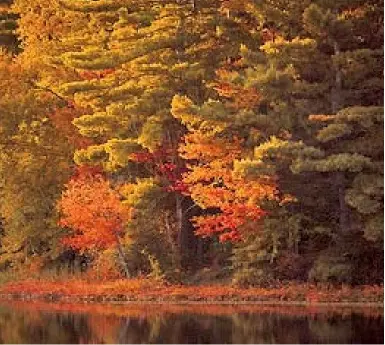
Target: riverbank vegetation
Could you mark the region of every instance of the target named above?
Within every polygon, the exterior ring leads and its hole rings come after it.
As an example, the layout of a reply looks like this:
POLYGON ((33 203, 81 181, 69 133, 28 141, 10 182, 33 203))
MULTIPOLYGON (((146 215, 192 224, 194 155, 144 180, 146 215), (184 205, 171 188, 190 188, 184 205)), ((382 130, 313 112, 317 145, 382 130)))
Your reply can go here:
POLYGON ((58 296, 121 295, 134 299, 169 298, 217 300, 372 301, 381 301, 383 277, 383 1, 362 0, 320 1, 183 0, 0 0, 0 176, 0 280, 7 283, 0 292, 58 296), (48 280, 32 280, 39 275, 48 280))
POLYGON ((233 287, 226 285, 203 285, 199 286, 177 285, 172 285, 145 279, 126 279, 97 283, 93 281, 75 280, 51 281, 31 280, 9 283, 4 286, 0 287, 0 297, 27 300, 39 300, 61 302, 136 302, 191 303, 197 302, 202 303, 237 303, 241 302, 254 303, 304 303, 308 304, 337 303, 358 303, 382 305, 384 292, 383 286, 367 286, 353 287, 347 286, 337 287, 325 284, 301 284, 295 283, 278 286, 246 288, 233 287))
POLYGON ((3 305, 13 310, 27 311, 31 313, 48 312, 69 313, 73 314, 124 317, 139 317, 137 318, 171 315, 191 314, 203 316, 233 316, 236 314, 256 313, 266 315, 272 315, 276 314, 284 316, 294 316, 299 317, 303 316, 317 318, 339 316, 348 317, 353 313, 367 316, 368 317, 383 317, 383 308, 376 306, 369 306, 355 304, 350 306, 333 304, 323 305, 284 305, 254 304, 250 303, 244 304, 238 303, 234 304, 202 303, 181 304, 173 303, 136 303, 124 304, 120 303, 114 304, 67 303, 55 303, 32 300, 27 301, 13 300, 2 301, 3 305))

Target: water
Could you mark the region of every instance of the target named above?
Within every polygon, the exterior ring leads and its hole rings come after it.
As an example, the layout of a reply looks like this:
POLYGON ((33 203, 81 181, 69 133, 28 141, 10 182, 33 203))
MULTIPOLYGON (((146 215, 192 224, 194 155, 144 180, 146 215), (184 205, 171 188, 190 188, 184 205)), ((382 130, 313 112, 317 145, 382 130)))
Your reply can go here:
POLYGON ((301 307, 297 306, 197 305, 188 306, 174 305, 93 305, 71 304, 53 304, 38 302, 22 302, 0 301, 0 343, 271 343, 383 343, 383 308, 335 307, 301 307))

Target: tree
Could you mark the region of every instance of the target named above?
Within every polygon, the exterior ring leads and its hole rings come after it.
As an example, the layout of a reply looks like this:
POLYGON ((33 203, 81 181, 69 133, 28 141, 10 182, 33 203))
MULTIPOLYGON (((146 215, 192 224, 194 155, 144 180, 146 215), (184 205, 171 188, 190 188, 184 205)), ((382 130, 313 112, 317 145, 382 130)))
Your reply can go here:
POLYGON ((102 250, 115 246, 118 251, 126 276, 130 276, 120 238, 123 235, 125 226, 131 217, 130 209, 125 208, 121 201, 119 194, 112 189, 110 183, 99 175, 85 174, 71 180, 66 186, 61 198, 58 203, 58 208, 61 213, 60 225, 75 230, 70 236, 63 239, 63 244, 78 250, 85 251, 102 250))
POLYGON ((16 33, 20 42, 17 54, 2 57, 0 63, 0 146, 0 177, 3 263, 23 262, 34 256, 63 260, 67 253, 81 252, 88 243, 97 254, 100 262, 115 255, 115 246, 125 259, 124 270, 135 273, 154 271, 186 273, 199 261, 217 253, 217 249, 233 251, 234 278, 247 283, 268 283, 275 279, 306 279, 361 283, 381 281, 383 227, 380 212, 383 206, 383 144, 376 134, 383 133, 383 2, 371 0, 306 1, 284 0, 207 0, 193 1, 171 0, 15 0, 2 2, 0 18, 0 39, 11 41, 10 54, 15 53, 16 33), (55 203, 76 164, 84 171, 70 180, 65 200, 78 210, 70 200, 78 197, 80 204, 94 192, 101 197, 96 202, 87 204, 88 221, 69 209, 74 225, 64 248, 55 244, 67 230, 58 226, 55 203), (103 219, 103 194, 109 200, 110 206, 103 219), (98 221, 94 230, 90 219, 94 215, 98 221))
MULTIPOLYGON (((241 122, 248 121, 250 127, 254 127, 254 135, 247 135, 247 142, 255 146, 254 159, 241 161, 235 165, 242 174, 258 176, 269 171, 277 176, 279 189, 284 194, 291 195, 292 202, 271 209, 258 239, 252 238, 245 248, 246 252, 254 242, 261 257, 273 258, 264 261, 274 263, 290 248, 296 256, 299 250, 305 253, 308 263, 314 261, 315 253, 321 252, 329 247, 335 248, 335 255, 341 255, 341 250, 336 248, 335 241, 346 244, 346 249, 350 245, 344 234, 349 233, 349 205, 345 197, 347 188, 351 191, 352 177, 348 167, 355 164, 363 168, 371 158, 362 156, 361 149, 367 145, 359 125, 348 124, 337 115, 339 124, 325 130, 325 142, 322 146, 330 146, 326 152, 318 144, 314 131, 307 119, 310 114, 335 114, 341 112, 367 113, 368 122, 374 110, 370 107, 381 105, 382 101, 382 63, 382 32, 380 28, 383 18, 379 3, 360 1, 318 2, 268 1, 255 4, 253 13, 258 14, 262 27, 262 43, 259 50, 253 50, 246 46, 242 47, 240 63, 224 76, 238 88, 254 89, 259 96, 257 102, 251 104, 250 109, 252 113, 240 112, 234 118, 241 122), (303 169, 301 176, 295 176, 290 169, 293 161, 315 160, 318 169, 329 173, 320 174, 310 169, 303 169), (289 245, 291 234, 296 234, 298 246, 289 245), (292 230, 282 232, 282 224, 293 224, 292 230), (349 140, 345 135, 355 138, 354 150, 349 140), (334 133, 337 137, 326 139, 334 133), (286 239, 282 238, 283 233, 287 234, 286 239), (342 155, 329 155, 337 152, 342 155)), ((371 153, 378 152, 377 143, 371 153)), ((363 253, 360 246, 361 253, 355 256, 355 261, 363 253)))
POLYGON ((338 191, 339 203, 345 226, 344 233, 348 231, 363 230, 366 238, 381 243, 383 239, 382 207, 383 203, 383 142, 381 138, 383 130, 383 107, 361 107, 357 106, 343 109, 335 115, 324 116, 312 116, 311 119, 315 122, 320 122, 324 125, 317 134, 317 138, 325 152, 325 156, 320 159, 299 159, 294 162, 292 168, 295 172, 310 171, 316 171, 320 173, 337 174, 343 174, 343 189, 338 191), (355 216, 353 210, 357 212, 355 216))
MULTIPOLYGON (((121 176, 127 172, 127 182, 132 183, 137 178, 157 177, 160 173, 147 171, 135 161, 135 154, 148 151, 155 152, 160 149, 168 149, 174 156, 164 157, 163 165, 174 164, 176 172, 184 170, 184 163, 177 153, 178 143, 185 130, 170 114, 170 104, 174 93, 183 93, 201 104, 213 90, 205 85, 215 77, 215 68, 224 62, 238 55, 238 48, 231 43, 232 38, 253 41, 251 31, 245 31, 236 16, 223 16, 221 1, 207 1, 188 3, 170 0, 165 2, 142 1, 134 4, 130 1, 62 2, 62 9, 88 15, 91 19, 85 28, 74 31, 74 35, 66 37, 63 41, 67 51, 61 55, 60 63, 70 70, 75 70, 80 76, 69 82, 65 81, 55 89, 63 98, 73 98, 77 106, 89 108, 89 115, 84 115, 73 121, 82 135, 93 138, 96 144, 76 152, 75 159, 78 164, 102 164, 106 170, 121 176), (83 78, 86 73, 92 78, 83 78)), ((175 188, 166 191, 174 196, 174 217, 178 230, 180 253, 187 252, 190 225, 184 214, 191 205, 191 200, 175 188)))
POLYGON ((68 177, 71 169, 72 148, 56 129, 49 118, 50 110, 57 104, 56 99, 46 93, 39 92, 30 87, 29 81, 34 73, 18 59, 14 59, 7 55, 0 57, 1 90, 0 101, 1 108, 0 113, 1 124, 0 135, 1 154, 0 159, 0 191, 1 195, 0 212, 2 219, 3 230, 1 242, 1 261, 5 266, 10 265, 15 267, 36 255, 44 257, 55 256, 55 244, 60 237, 61 230, 56 224, 57 215, 54 206, 56 199, 60 194, 62 186, 68 177))
POLYGON ((257 179, 249 181, 233 173, 233 162, 242 157, 242 150, 241 141, 234 137, 226 137, 223 133, 227 125, 216 120, 205 118, 211 103, 204 104, 201 108, 197 107, 186 97, 175 96, 172 105, 172 114, 185 125, 189 131, 184 137, 179 149, 181 155, 188 163, 188 170, 183 177, 183 182, 187 184, 189 194, 197 206, 205 210, 214 211, 212 215, 195 216, 193 221, 197 229, 196 234, 203 236, 219 235, 220 241, 236 241, 242 238, 242 231, 256 231, 257 222, 266 214, 259 206, 264 199, 275 199, 276 190, 274 180, 271 176, 262 175, 257 179))

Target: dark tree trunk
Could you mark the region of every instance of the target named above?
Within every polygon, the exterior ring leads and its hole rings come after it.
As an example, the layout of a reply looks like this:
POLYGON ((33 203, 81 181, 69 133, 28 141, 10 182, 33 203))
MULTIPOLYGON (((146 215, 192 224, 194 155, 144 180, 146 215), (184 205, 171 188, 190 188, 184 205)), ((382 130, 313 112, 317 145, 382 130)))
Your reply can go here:
POLYGON ((346 203, 345 199, 346 183, 345 174, 342 172, 338 172, 336 176, 336 186, 338 190, 339 208, 339 225, 341 233, 345 233, 349 231, 349 209, 346 203))
POLYGON ((177 237, 178 252, 179 260, 179 264, 178 266, 182 267, 184 254, 185 231, 183 222, 183 207, 182 203, 183 199, 182 195, 176 194, 175 201, 175 213, 176 217, 177 237))
MULTIPOLYGON (((332 113, 335 114, 341 109, 343 105, 342 92, 342 73, 340 68, 338 65, 334 67, 335 72, 334 83, 334 87, 332 88, 331 103, 332 109, 332 113)), ((340 49, 339 45, 337 41, 333 41, 334 54, 337 58, 340 54, 340 49)))
POLYGON ((200 266, 202 265, 203 258, 204 252, 204 246, 203 239, 201 238, 197 238, 197 251, 196 249, 197 257, 197 265, 200 266))
MULTIPOLYGON (((346 233, 349 229, 349 210, 347 205, 345 201, 346 183, 346 179, 345 172, 336 172, 335 184, 338 192, 339 214, 339 226, 341 233, 346 233)), ((335 67, 335 71, 334 86, 332 90, 331 100, 332 104, 332 113, 335 114, 343 107, 342 90, 342 73, 340 68, 337 64, 335 67)), ((334 56, 338 57, 340 54, 340 48, 338 43, 335 39, 333 42, 334 56)))

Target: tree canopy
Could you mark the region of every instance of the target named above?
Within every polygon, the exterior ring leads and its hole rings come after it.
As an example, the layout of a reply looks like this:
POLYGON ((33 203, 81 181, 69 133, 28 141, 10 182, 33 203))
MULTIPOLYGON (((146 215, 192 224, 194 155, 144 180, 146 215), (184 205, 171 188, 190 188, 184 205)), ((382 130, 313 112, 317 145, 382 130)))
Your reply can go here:
POLYGON ((0 270, 22 272, 30 261, 39 261, 43 270, 87 272, 104 260, 108 267, 127 276, 151 274, 173 280, 186 281, 208 268, 216 275, 240 284, 261 284, 287 280, 362 283, 382 283, 383 274, 383 2, 367 0, 312 1, 276 0, 257 1, 243 0, 156 1, 152 0, 8 0, 0 2, 0 149, 0 213, 1 219, 0 270))

